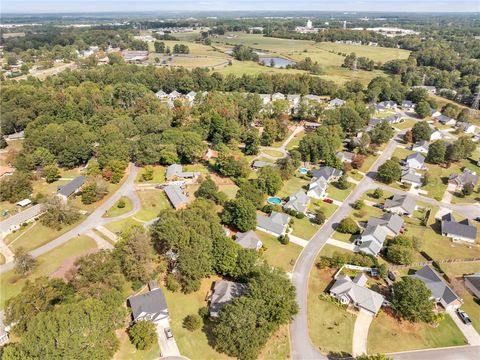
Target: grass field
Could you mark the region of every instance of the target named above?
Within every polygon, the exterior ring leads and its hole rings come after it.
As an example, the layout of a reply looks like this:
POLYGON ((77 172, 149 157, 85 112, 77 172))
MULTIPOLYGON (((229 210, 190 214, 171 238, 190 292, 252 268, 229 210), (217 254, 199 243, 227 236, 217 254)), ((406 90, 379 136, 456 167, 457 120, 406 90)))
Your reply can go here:
POLYGON ((104 217, 116 217, 124 214, 127 213, 132 210, 133 206, 132 202, 131 201, 128 197, 121 197, 121 199, 115 204, 105 213, 104 217), (123 208, 117 207, 121 200, 122 201, 126 204, 123 208))
POLYGON ((263 253, 263 256, 270 265, 280 268, 286 271, 291 271, 296 260, 302 249, 301 247, 295 244, 291 243, 284 245, 279 242, 275 236, 259 231, 255 231, 263 243, 265 249, 263 253))
POLYGON ((135 180, 137 182, 142 183, 153 184, 157 184, 164 183, 165 181, 165 177, 166 167, 162 166, 153 166, 153 171, 154 171, 153 175, 153 179, 148 181, 142 181, 142 176, 145 172, 145 168, 141 168, 138 172, 137 176, 135 180))
POLYGON ((163 191, 155 189, 150 190, 137 191, 137 193, 140 199, 142 207, 140 211, 133 216, 137 219, 144 221, 148 221, 153 219, 158 216, 158 214, 161 210, 170 208, 170 204, 163 191))
POLYGON ((263 149, 265 150, 261 150, 261 152, 274 157, 283 157, 283 153, 279 151, 268 149, 263 149))
POLYGON ((96 244, 94 240, 85 236, 81 236, 71 239, 66 243, 45 254, 38 257, 38 265, 34 272, 26 278, 21 278, 12 271, 4 273, 0 278, 1 289, 0 294, 0 308, 4 308, 6 300, 18 294, 27 280, 31 280, 41 276, 47 276, 58 268, 63 262, 67 258, 80 255, 86 252, 87 250, 96 248, 96 244))
POLYGON ((290 356, 289 336, 288 329, 288 324, 280 328, 275 334, 273 334, 258 357, 258 360, 271 360, 288 359, 290 356))
POLYGON ((125 228, 133 226, 141 226, 144 224, 141 222, 137 221, 131 217, 125 219, 105 225, 106 228, 113 232, 117 234, 120 234, 125 228))
POLYGON ((368 336, 368 353, 381 353, 396 352, 419 349, 466 345, 466 340, 449 315, 435 328, 427 324, 422 323, 414 324, 407 322, 400 322, 392 316, 381 311, 371 324, 368 336))
POLYGON ((155 360, 159 358, 160 352, 159 346, 157 341, 155 341, 151 348, 147 350, 137 350, 134 345, 130 341, 127 332, 122 332, 120 339, 120 348, 114 356, 114 360, 155 360))
POLYGON ((317 225, 312 223, 309 219, 305 217, 306 218, 300 219, 294 218, 293 220, 294 222, 292 226, 293 230, 292 234, 305 240, 310 240, 320 227, 317 225))
POLYGON ((291 150, 297 147, 305 135, 305 132, 303 131, 294 136, 294 138, 287 144, 286 148, 287 150, 291 150))
POLYGON ((291 195, 297 191, 301 189, 309 183, 308 181, 299 177, 295 176, 284 182, 284 184, 281 190, 279 191, 277 195, 283 198, 283 197, 287 197, 291 195))
POLYGON ((355 185, 349 182, 348 183, 348 188, 346 189, 340 189, 335 186, 335 184, 329 184, 328 188, 327 189, 327 197, 340 201, 344 201, 347 197, 352 191, 355 185))

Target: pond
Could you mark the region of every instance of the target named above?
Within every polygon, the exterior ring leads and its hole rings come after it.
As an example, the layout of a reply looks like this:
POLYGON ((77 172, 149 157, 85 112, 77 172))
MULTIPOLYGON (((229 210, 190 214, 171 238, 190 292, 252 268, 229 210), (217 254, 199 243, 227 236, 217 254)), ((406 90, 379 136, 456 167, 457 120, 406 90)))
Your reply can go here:
POLYGON ((277 68, 283 68, 287 66, 288 65, 292 65, 296 64, 296 63, 290 60, 284 59, 286 58, 276 57, 263 57, 259 59, 261 63, 267 66, 277 68), (272 60, 273 62, 273 67, 272 64, 272 60))
POLYGON ((270 204, 277 205, 281 204, 282 201, 281 200, 279 197, 269 197, 267 200, 268 203, 270 204))

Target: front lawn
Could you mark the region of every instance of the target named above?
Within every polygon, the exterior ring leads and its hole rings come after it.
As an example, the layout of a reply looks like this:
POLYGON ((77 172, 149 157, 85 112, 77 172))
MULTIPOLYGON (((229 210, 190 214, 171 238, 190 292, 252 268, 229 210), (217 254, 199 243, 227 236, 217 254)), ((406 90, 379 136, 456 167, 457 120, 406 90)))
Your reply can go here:
POLYGON ((406 157, 414 153, 413 151, 406 149, 402 147, 397 147, 392 155, 392 157, 395 157, 401 160, 405 159, 406 157))
POLYGON ((135 220, 133 217, 128 217, 128 218, 105 225, 106 228, 113 232, 117 234, 119 234, 126 228, 134 226, 143 226, 143 223, 135 220))
POLYGON ((277 238, 272 235, 260 231, 256 231, 257 235, 261 240, 265 249, 262 249, 263 253, 263 256, 270 265, 280 268, 288 272, 292 270, 297 258, 302 250, 301 246, 291 243, 284 245, 279 242, 277 238))
POLYGON ((271 337, 266 344, 264 348, 260 354, 257 360, 268 360, 289 359, 290 355, 290 349, 288 325, 284 325, 275 333, 271 337))
POLYGON ((305 135, 305 132, 303 131, 294 136, 294 138, 287 144, 286 148, 287 150, 291 150, 299 146, 300 141, 302 140, 305 135))
POLYGON ((133 207, 133 205, 131 201, 128 197, 121 197, 120 200, 116 203, 105 213, 103 217, 107 217, 108 218, 112 217, 116 217, 127 213, 131 211, 133 207), (123 201, 125 205, 124 207, 120 207, 118 206, 121 200, 122 201, 123 201))
POLYGON ((320 253, 319 252, 319 256, 331 257, 336 253, 342 254, 345 255, 352 255, 352 252, 348 250, 337 247, 333 245, 331 245, 327 243, 327 244, 324 245, 320 253))
POLYGON ((229 199, 234 199, 239 189, 237 185, 233 184, 224 184, 218 186, 220 191, 225 193, 229 199))
POLYGON ((302 219, 293 218, 294 223, 293 223, 292 227, 293 229, 292 234, 305 240, 310 240, 317 231, 318 231, 319 227, 318 225, 314 224, 306 217, 302 219))
POLYGON ((467 345, 467 341, 450 316, 446 314, 445 319, 435 328, 427 324, 421 323, 415 324, 405 321, 401 322, 396 319, 382 310, 374 319, 370 327, 368 338, 368 344, 367 349, 369 354, 380 353, 386 353, 431 348, 467 345))
POLYGON ((165 181, 165 176, 166 168, 167 167, 158 165, 159 166, 153 166, 153 176, 152 180, 146 181, 142 181, 142 176, 145 172, 145 168, 141 168, 138 172, 135 182, 153 184, 157 184, 164 183, 165 181))
POLYGON ((19 277, 13 270, 5 273, 0 277, 0 308, 4 308, 6 300, 20 293, 24 285, 27 280, 32 280, 41 276, 47 276, 58 269, 65 259, 83 254, 88 250, 97 248, 94 240, 86 236, 80 236, 73 238, 64 244, 45 254, 38 257, 38 265, 32 274, 25 278, 19 277))
POLYGON ((170 208, 170 204, 164 192, 160 190, 156 189, 150 189, 148 190, 136 191, 140 199, 142 207, 140 211, 133 215, 135 218, 142 221, 149 221, 157 217, 159 212, 164 209, 170 208))
POLYGON ((348 188, 346 189, 340 189, 333 183, 329 184, 328 189, 327 187, 327 192, 326 196, 335 200, 340 201, 344 201, 352 191, 355 185, 349 182, 348 183, 348 188))
POLYGON ((319 298, 333 278, 334 271, 325 269, 320 271, 316 266, 312 268, 309 280, 307 309, 309 333, 313 343, 321 352, 326 354, 333 353, 343 353, 350 354, 352 349, 352 341, 354 324, 356 319, 355 315, 347 311, 338 305, 326 301, 319 298))
POLYGON ((393 124, 392 126, 397 129, 402 130, 407 129, 413 127, 413 125, 417 122, 413 119, 405 119, 405 120, 399 123, 393 124))
POLYGON ((155 360, 159 358, 160 352, 158 341, 155 341, 151 348, 147 350, 137 350, 135 346, 132 344, 126 331, 122 331, 120 337, 120 346, 118 351, 114 356, 114 360, 155 360))

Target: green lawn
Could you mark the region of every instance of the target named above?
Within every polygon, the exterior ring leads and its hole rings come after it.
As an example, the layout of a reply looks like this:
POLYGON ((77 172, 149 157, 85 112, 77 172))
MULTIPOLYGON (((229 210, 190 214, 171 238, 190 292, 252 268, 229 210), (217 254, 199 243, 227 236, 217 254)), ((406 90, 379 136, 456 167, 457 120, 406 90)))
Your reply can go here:
POLYGON ((291 195, 297 191, 308 185, 309 181, 296 176, 295 176, 284 182, 284 184, 281 190, 279 191, 277 195, 282 198, 287 197, 291 195))
POLYGON ((275 236, 259 231, 255 231, 263 243, 264 249, 263 256, 270 265, 280 268, 288 272, 292 270, 296 260, 300 253, 303 248, 293 243, 286 245, 281 244, 275 236))
POLYGON ((116 360, 154 360, 158 359, 160 354, 160 350, 158 345, 158 341, 155 341, 153 345, 150 349, 146 350, 137 350, 134 345, 130 341, 128 335, 123 332, 120 341, 120 347, 118 351, 113 358, 116 360))
POLYGON ((294 222, 292 226, 293 230, 292 234, 305 240, 310 240, 320 227, 318 225, 314 224, 306 217, 302 219, 293 218, 294 222))
POLYGON ((345 353, 350 354, 352 349, 352 344, 353 330, 356 317, 339 306, 320 299, 319 295, 323 293, 328 285, 332 280, 333 270, 320 270, 314 266, 311 271, 309 281, 307 310, 308 318, 308 325, 310 337, 314 345, 323 353, 345 353))
POLYGON ((128 197, 121 197, 121 199, 115 204, 105 213, 104 217, 116 217, 122 215, 131 211, 133 207, 133 205, 131 201, 128 197), (120 201, 123 201, 126 205, 122 208, 118 207, 118 205, 120 201))
POLYGON ((282 152, 270 149, 263 149, 265 150, 261 150, 261 152, 274 157, 283 157, 283 153, 282 152))
POLYGON ((400 160, 402 160, 406 158, 408 156, 414 153, 413 151, 401 147, 397 147, 392 155, 392 157, 396 157, 400 160))
POLYGON ((441 268, 451 277, 461 277, 466 274, 471 274, 480 271, 480 262, 456 262, 454 263, 445 263, 441 264, 441 268))
MULTIPOLYGON (((476 330, 476 331, 480 333, 480 300, 477 298, 463 286, 463 284, 459 285, 455 284, 454 288, 458 295, 464 300, 464 304, 462 305, 462 309, 468 314, 472 321, 472 324, 476 330)), ((477 271, 478 269, 478 262, 477 264, 477 271)))
POLYGON ((0 287, 2 291, 0 291, 0 308, 4 308, 6 300, 18 294, 27 280, 31 280, 41 276, 47 276, 58 269, 65 259, 74 256, 78 256, 84 253, 88 250, 96 248, 96 244, 94 240, 85 236, 82 236, 71 239, 66 243, 45 254, 38 257, 38 265, 34 272, 26 278, 21 278, 12 271, 4 273, 0 278, 0 287))
POLYGON ((105 225, 106 228, 113 232, 117 234, 120 234, 125 228, 133 226, 143 226, 143 223, 140 222, 133 219, 132 217, 128 217, 128 218, 118 221, 105 225))
POLYGON ((145 172, 145 168, 141 168, 138 172, 137 176, 135 181, 138 182, 149 183, 153 184, 164 183, 165 181, 165 176, 166 168, 165 166, 161 166, 157 165, 159 166, 153 166, 153 172, 154 170, 153 178, 152 180, 146 181, 142 181, 142 176, 145 172))
POLYGON ((353 243, 357 236, 357 235, 348 234, 339 232, 340 231, 335 231, 332 235, 331 237, 336 240, 342 241, 348 243, 353 243))
POLYGON ((170 208, 170 204, 163 191, 156 189, 149 190, 137 191, 137 193, 140 199, 142 207, 140 211, 134 215, 136 219, 144 221, 148 221, 156 218, 161 210, 170 208))
POLYGON ((449 315, 446 315, 445 319, 435 328, 425 323, 413 324, 405 321, 401 322, 382 311, 374 319, 370 327, 368 339, 368 353, 382 353, 397 352, 420 349, 466 345, 466 340, 449 315))
POLYGON ((359 170, 364 173, 368 171, 373 164, 377 159, 380 156, 376 154, 374 155, 368 155, 365 159, 364 163, 363 164, 359 170))
POLYGON ((294 138, 287 144, 286 148, 287 150, 291 150, 297 147, 305 135, 305 131, 304 133, 303 131, 294 136, 294 138))
POLYGON ((10 234, 4 239, 5 243, 9 245, 12 250, 22 247, 28 251, 30 251, 50 242, 51 241, 67 232, 76 226, 85 219, 85 215, 81 215, 79 220, 75 223, 67 226, 63 226, 61 230, 52 229, 43 225, 38 221, 29 224, 18 231, 10 234))
POLYGON ((346 189, 340 189, 336 187, 336 184, 332 183, 328 185, 327 192, 327 197, 340 201, 344 201, 352 191, 355 185, 349 182, 348 183, 348 188, 346 189))
POLYGON ((405 119, 405 120, 399 123, 393 124, 392 126, 397 129, 402 130, 407 129, 413 127, 413 125, 417 122, 413 119, 405 119))
POLYGON ((336 253, 348 255, 351 255, 352 253, 351 251, 340 248, 329 244, 325 244, 319 254, 319 256, 331 257, 336 253))
MULTIPOLYGON (((425 186, 422 187, 422 189, 428 192, 428 196, 437 200, 441 200, 446 189, 447 185, 448 178, 451 174, 456 173, 460 173, 463 166, 467 166, 475 171, 475 167, 467 160, 463 160, 457 163, 453 163, 447 168, 439 166, 440 165, 427 164, 427 171, 429 175, 429 183, 425 186)), ((480 170, 477 166, 476 170, 477 172, 480 170)))
POLYGON ((327 219, 337 210, 338 206, 334 204, 330 204, 322 201, 323 200, 318 200, 312 199, 310 202, 308 209, 314 212, 318 209, 322 209, 327 219))
POLYGON ((224 185, 219 185, 219 191, 224 192, 227 196, 230 199, 234 199, 238 190, 239 190, 238 186, 234 184, 226 184, 224 185))

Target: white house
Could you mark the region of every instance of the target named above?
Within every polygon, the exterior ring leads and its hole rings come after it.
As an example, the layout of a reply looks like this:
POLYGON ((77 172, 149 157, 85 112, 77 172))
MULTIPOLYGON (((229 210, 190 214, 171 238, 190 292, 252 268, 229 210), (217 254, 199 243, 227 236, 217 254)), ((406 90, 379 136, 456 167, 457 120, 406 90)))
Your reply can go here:
POLYGON ((314 199, 323 199, 325 196, 328 185, 327 181, 322 177, 316 179, 309 184, 309 188, 307 192, 307 196, 314 199))
POLYGON ((457 242, 462 242, 475 243, 477 236, 477 229, 475 225, 469 219, 465 219, 461 221, 457 222, 454 217, 452 213, 446 213, 441 219, 441 231, 443 236, 449 237, 452 241, 457 242))
POLYGON ((437 130, 433 130, 430 136, 430 141, 439 140, 440 140, 444 137, 443 136, 441 132, 437 130))
POLYGON ((423 169, 424 167, 425 157, 421 154, 417 152, 416 153, 409 155, 404 161, 404 162, 409 168, 414 169, 423 169))
POLYGON ((259 94, 259 96, 261 100, 263 106, 264 106, 270 103, 271 101, 271 95, 269 94, 259 94))
POLYGON ((133 322, 144 320, 151 320, 154 324, 169 328, 169 314, 167 304, 163 293, 155 281, 150 281, 148 285, 149 287, 149 291, 143 294, 128 298, 128 303, 131 309, 133 322))
POLYGON ((475 125, 469 123, 463 122, 458 122, 457 125, 459 130, 464 133, 468 134, 472 134, 475 133, 475 129, 476 129, 475 125))
POLYGON ((285 100, 285 95, 281 93, 277 92, 277 93, 272 94, 271 98, 273 102, 274 101, 281 100, 285 100))
POLYGON ((426 154, 428 153, 429 145, 428 141, 424 140, 422 141, 420 141, 412 145, 412 146, 411 150, 417 152, 421 153, 426 154))

